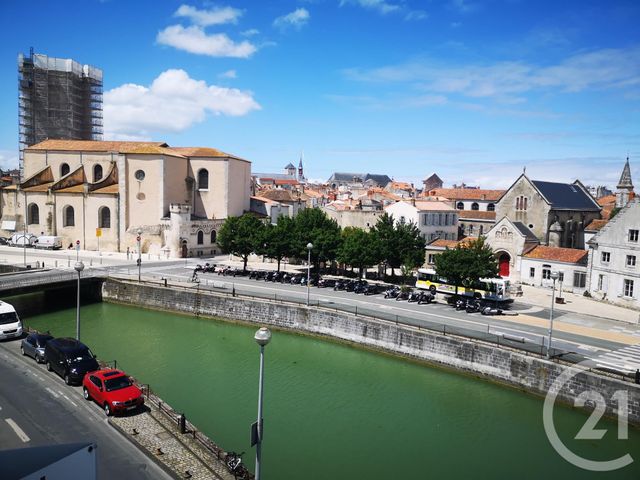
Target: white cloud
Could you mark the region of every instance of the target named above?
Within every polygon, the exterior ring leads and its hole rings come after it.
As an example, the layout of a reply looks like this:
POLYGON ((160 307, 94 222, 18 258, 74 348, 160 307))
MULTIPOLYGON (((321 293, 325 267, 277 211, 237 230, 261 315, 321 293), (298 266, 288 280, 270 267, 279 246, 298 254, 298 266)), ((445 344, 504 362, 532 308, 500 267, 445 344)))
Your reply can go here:
POLYGON ((384 67, 369 70, 351 69, 344 72, 347 77, 359 81, 387 83, 410 83, 429 93, 444 94, 457 94, 465 97, 478 98, 492 98, 508 104, 524 102, 523 94, 535 91, 546 91, 554 89, 563 92, 578 92, 586 90, 595 90, 637 87, 640 83, 640 46, 626 49, 603 49, 574 55, 554 65, 542 66, 515 61, 483 65, 450 66, 428 60, 384 67))
POLYGON ((174 16, 179 17, 185 17, 191 20, 192 23, 205 27, 207 26, 224 24, 229 23, 237 23, 237 19, 243 14, 242 10, 237 9, 230 7, 219 7, 206 10, 200 10, 195 7, 182 4, 175 13, 174 16))
POLYGON ((387 14, 393 12, 398 11, 402 8, 396 4, 389 3, 383 0, 341 0, 340 5, 341 6, 348 4, 353 4, 358 5, 362 7, 377 11, 382 14, 387 14))
POLYGON ((18 155, 17 151, 7 150, 0 150, 0 169, 5 170, 18 168, 18 155))
POLYGON ((147 139, 159 132, 181 132, 200 122, 204 121, 209 114, 217 115, 242 116, 261 108, 250 92, 210 85, 204 81, 192 79, 184 70, 170 69, 160 74, 148 87, 135 84, 125 84, 104 93, 105 139, 147 139))
POLYGON ((298 29, 307 24, 310 18, 309 12, 304 8, 299 8, 288 14, 278 17, 274 20, 273 25, 277 28, 281 29, 285 29, 291 27, 298 29))
POLYGON ((260 33, 258 29, 249 29, 244 31, 240 34, 247 37, 254 36, 260 33))
POLYGON ((405 16, 405 20, 409 21, 422 20, 428 18, 428 13, 422 10, 413 10, 408 12, 405 16))
POLYGON ((221 78, 226 78, 233 79, 237 78, 237 74, 236 70, 232 69, 227 71, 226 71, 218 75, 221 78))
POLYGON ((207 34, 200 26, 194 26, 184 27, 180 25, 172 25, 159 32, 156 39, 158 43, 196 54, 206 55, 214 57, 225 57, 248 58, 257 50, 256 46, 246 40, 241 42, 237 43, 230 39, 227 35, 222 33, 214 34, 207 34))

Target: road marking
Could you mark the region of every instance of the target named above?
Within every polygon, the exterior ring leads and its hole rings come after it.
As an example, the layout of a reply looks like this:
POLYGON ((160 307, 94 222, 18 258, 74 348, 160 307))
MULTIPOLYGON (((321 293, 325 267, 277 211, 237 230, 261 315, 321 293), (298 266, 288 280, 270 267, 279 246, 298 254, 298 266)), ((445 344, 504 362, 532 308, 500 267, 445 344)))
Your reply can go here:
POLYGON ((58 391, 61 395, 75 407, 77 407, 77 404, 74 402, 66 395, 60 391, 58 391))
POLYGON ((59 394, 58 394, 48 387, 47 387, 44 389, 50 393, 50 394, 56 398, 59 398, 59 394))
POLYGON ((4 419, 7 423, 13 430, 20 439, 25 443, 30 441, 30 439, 22 429, 17 425, 15 421, 10 418, 4 419))

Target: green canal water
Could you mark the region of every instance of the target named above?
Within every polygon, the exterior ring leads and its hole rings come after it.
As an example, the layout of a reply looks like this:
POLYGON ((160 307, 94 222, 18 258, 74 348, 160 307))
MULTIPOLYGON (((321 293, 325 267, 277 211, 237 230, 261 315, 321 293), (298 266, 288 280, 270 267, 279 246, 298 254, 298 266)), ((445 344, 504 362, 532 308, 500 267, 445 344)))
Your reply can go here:
MULTIPOLYGON (((601 420, 599 427, 609 429, 602 441, 580 441, 572 439, 588 417, 567 407, 556 407, 555 423, 562 439, 573 451, 593 460, 609 460, 629 452, 635 457, 634 463, 622 470, 599 475, 576 468, 557 455, 545 436, 542 420, 542 399, 471 377, 317 339, 276 331, 266 351, 265 402, 265 435, 263 451, 263 478, 267 480, 330 479, 539 479, 640 478, 640 431, 630 429, 628 440, 617 440, 616 422, 601 420)), ((256 328, 205 319, 103 303, 82 307, 82 338, 102 360, 117 359, 119 366, 154 389, 170 404, 187 415, 192 422, 227 450, 246 451, 244 458, 252 469, 255 452, 249 445, 249 427, 256 417, 259 351, 252 337, 256 328)), ((26 318, 26 325, 61 336, 75 336, 75 310, 70 309, 26 318)))

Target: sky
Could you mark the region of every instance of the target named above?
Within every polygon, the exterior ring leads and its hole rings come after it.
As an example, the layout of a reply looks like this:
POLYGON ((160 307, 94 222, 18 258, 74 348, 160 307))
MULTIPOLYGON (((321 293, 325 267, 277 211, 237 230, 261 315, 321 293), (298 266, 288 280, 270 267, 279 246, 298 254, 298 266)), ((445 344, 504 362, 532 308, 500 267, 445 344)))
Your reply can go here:
POLYGON ((507 188, 524 170, 531 179, 615 186, 628 155, 634 180, 640 183, 640 1, 542 0, 273 0, 269 1, 77 0, 0 0, 0 169, 18 165, 17 55, 33 47, 36 52, 93 65, 104 70, 104 140, 120 139, 164 141, 173 146, 209 146, 251 160, 253 172, 282 172, 285 164, 303 159, 307 178, 323 182, 334 172, 382 173, 418 185, 434 172, 448 185, 464 183, 485 188, 507 188))

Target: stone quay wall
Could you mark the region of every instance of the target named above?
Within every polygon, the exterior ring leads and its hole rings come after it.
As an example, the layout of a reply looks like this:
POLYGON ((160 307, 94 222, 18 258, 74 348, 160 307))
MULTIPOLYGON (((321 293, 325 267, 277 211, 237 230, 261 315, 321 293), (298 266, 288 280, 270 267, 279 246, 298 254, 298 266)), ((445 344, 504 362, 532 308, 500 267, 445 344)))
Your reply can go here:
MULTIPOLYGON (((618 402, 612 397, 619 390, 627 393, 629 423, 640 428, 640 386, 609 376, 551 361, 512 350, 414 327, 326 309, 226 295, 198 289, 170 285, 166 287, 158 284, 138 283, 110 278, 103 283, 102 297, 104 301, 219 318, 336 339, 342 341, 408 358, 458 370, 501 383, 538 395, 545 395, 560 375, 568 369, 576 373, 558 390, 557 400, 573 406, 581 393, 590 391, 601 395, 607 402, 606 416, 614 417, 618 416, 618 402)), ((582 402, 587 410, 592 410, 595 404, 588 400, 582 402)))

